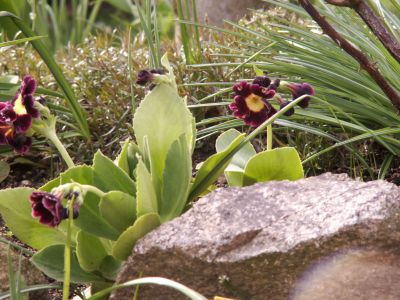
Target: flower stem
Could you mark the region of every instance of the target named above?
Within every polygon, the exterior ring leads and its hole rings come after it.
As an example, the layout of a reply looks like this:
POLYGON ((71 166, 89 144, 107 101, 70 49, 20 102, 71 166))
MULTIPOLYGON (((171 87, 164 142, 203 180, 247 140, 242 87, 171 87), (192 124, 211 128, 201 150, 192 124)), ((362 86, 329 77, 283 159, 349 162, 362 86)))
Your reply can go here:
POLYGON ((267 151, 272 150, 272 139, 273 135, 272 130, 272 124, 268 124, 270 125, 267 125, 267 151))
POLYGON ((55 132, 56 131, 46 131, 41 133, 52 142, 57 149, 59 153, 64 160, 68 167, 69 168, 74 167, 75 165, 72 159, 62 143, 55 132))
POLYGON ((73 209, 74 197, 69 201, 68 210, 69 214, 68 217, 67 230, 67 234, 65 246, 64 251, 64 272, 63 293, 63 300, 68 300, 69 298, 70 277, 71 271, 71 232, 73 220, 73 209))
POLYGON ((101 198, 102 197, 106 194, 107 193, 105 193, 99 189, 93 186, 89 185, 80 185, 79 183, 79 186, 81 186, 83 190, 88 191, 86 192, 91 192, 95 194, 101 198))

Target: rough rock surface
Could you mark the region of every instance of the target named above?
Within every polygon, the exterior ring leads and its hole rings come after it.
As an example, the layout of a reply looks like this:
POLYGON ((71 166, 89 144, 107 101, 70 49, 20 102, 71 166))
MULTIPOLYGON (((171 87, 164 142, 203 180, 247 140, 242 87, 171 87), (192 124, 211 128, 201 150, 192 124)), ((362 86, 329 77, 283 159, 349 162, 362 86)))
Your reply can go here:
MULTIPOLYGON (((338 253, 360 249, 366 249, 366 257, 396 248, 400 241, 400 189, 395 185, 382 181, 362 182, 353 180, 344 175, 326 174, 293 182, 284 181, 259 184, 244 188, 220 189, 196 202, 190 210, 180 217, 161 226, 138 241, 118 278, 119 283, 135 278, 142 272, 141 276, 160 276, 175 280, 209 297, 216 295, 246 299, 308 299, 296 296, 302 288, 294 285, 303 277, 304 271, 338 253)), ((158 299, 169 300, 186 299, 175 292, 163 287, 142 287, 140 291, 140 299, 158 299)), ((132 299, 133 290, 126 289, 118 291, 113 299, 132 299)), ((400 266, 396 253, 390 255, 390 260, 386 260, 386 265, 400 266)), ((349 297, 330 298, 326 296, 319 299, 359 299, 349 297)))
MULTIPOLYGON (((32 265, 26 257, 22 257, 21 264, 21 275, 25 283, 25 286, 48 283, 48 280, 44 276, 37 268, 32 265)), ((8 263, 8 244, 0 243, 0 293, 9 291, 8 263)), ((39 290, 41 291, 36 291, 29 294, 29 299, 37 300, 36 299, 46 300, 51 298, 47 290, 39 290)), ((11 255, 13 262, 13 269, 16 273, 18 271, 19 257, 19 253, 11 250, 11 255)))
POLYGON ((260 0, 221 0, 217 1, 213 0, 202 0, 196 2, 199 20, 203 21, 203 20, 207 19, 209 23, 219 26, 224 25, 223 20, 231 20, 235 21, 240 19, 250 12, 248 9, 256 9, 261 7, 266 6, 266 3, 260 0))
MULTIPOLYGON (((199 21, 202 22, 206 21, 210 24, 219 26, 223 26, 224 23, 223 20, 229 20, 236 21, 242 18, 249 13, 249 9, 256 9, 267 6, 265 1, 259 0, 217 0, 219 1, 211 0, 199 0, 201 1, 196 1, 196 5, 199 21)), ((171 0, 171 2, 174 6, 176 11, 176 0, 171 0)))

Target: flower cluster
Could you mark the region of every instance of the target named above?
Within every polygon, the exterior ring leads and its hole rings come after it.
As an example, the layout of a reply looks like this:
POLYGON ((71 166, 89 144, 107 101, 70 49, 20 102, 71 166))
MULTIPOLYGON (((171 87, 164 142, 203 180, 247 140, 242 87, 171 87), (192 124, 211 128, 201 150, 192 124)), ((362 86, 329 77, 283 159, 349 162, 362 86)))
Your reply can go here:
POLYGON ((25 76, 16 96, 10 101, 6 102, 0 102, 0 144, 7 144, 14 148, 15 151, 20 154, 24 154, 28 151, 32 144, 32 139, 27 134, 27 132, 30 128, 32 124, 32 119, 39 117, 39 112, 37 108, 35 108, 35 101, 33 96, 36 89, 36 81, 30 76, 25 76))
MULTIPOLYGON (((241 81, 233 86, 234 96, 234 101, 229 106, 230 109, 235 117, 243 120, 248 125, 256 128, 278 111, 271 105, 270 100, 276 100, 278 103, 281 109, 289 104, 292 101, 286 101, 279 96, 277 92, 280 87, 284 88, 286 87, 292 94, 292 100, 304 95, 314 95, 314 90, 310 84, 306 83, 290 83, 282 82, 278 79, 272 80, 267 76, 256 76, 252 83, 241 81)), ((311 97, 306 97, 297 104, 302 108, 307 108, 311 97)), ((295 113, 293 108, 285 112, 286 117, 295 113)))

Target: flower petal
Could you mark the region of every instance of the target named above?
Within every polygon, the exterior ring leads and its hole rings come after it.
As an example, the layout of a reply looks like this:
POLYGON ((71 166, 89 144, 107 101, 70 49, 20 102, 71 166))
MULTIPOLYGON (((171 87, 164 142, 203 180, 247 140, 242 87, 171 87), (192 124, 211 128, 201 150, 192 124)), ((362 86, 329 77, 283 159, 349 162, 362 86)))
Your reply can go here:
POLYGON ((36 80, 34 79, 29 75, 28 75, 23 78, 23 81, 21 85, 21 92, 23 96, 26 95, 30 95, 35 93, 36 89, 36 80))
POLYGON ((259 86, 266 87, 266 88, 270 85, 271 81, 269 77, 267 76, 256 76, 253 81, 253 84, 258 84, 259 86))
POLYGON ((241 81, 233 86, 233 91, 237 94, 235 95, 240 95, 244 97, 246 97, 251 93, 250 88, 250 84, 245 81, 241 81))
POLYGON ((31 138, 26 136, 23 134, 17 133, 19 134, 16 134, 11 137, 7 138, 7 141, 10 146, 12 146, 17 153, 23 155, 27 152, 28 152, 32 144, 32 140, 31 138))
POLYGON ((28 200, 32 203, 32 217, 38 217, 40 223, 53 227, 57 226, 65 216, 64 209, 61 203, 61 198, 57 195, 45 192, 33 192, 28 200))
MULTIPOLYGON (((306 83, 292 83, 287 85, 292 94, 293 100, 298 98, 304 95, 308 95, 312 96, 316 93, 315 92, 313 88, 310 84, 306 83)), ((307 108, 311 99, 310 97, 305 97, 305 98, 301 100, 298 104, 301 108, 307 108)))
POLYGON ((0 122, 12 122, 16 120, 17 116, 16 112, 13 109, 13 107, 11 103, 9 102, 7 102, 0 111, 0 122))
POLYGON ((23 115, 17 116, 17 119, 13 122, 14 128, 17 133, 24 133, 30 128, 32 123, 32 119, 31 115, 27 114, 23 115))
MULTIPOLYGON (((292 108, 285 112, 284 115, 287 116, 292 116, 294 113, 295 111, 293 106, 292 108)), ((291 101, 285 101, 280 104, 280 109, 282 109, 287 106, 287 105, 291 103, 291 101)))

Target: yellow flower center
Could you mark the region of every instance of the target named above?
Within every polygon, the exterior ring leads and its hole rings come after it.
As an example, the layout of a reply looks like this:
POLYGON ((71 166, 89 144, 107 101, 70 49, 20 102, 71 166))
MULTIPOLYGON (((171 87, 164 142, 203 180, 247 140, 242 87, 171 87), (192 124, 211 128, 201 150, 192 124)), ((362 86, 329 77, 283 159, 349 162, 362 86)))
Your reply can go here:
POLYGON ((22 102, 22 95, 20 94, 14 103, 13 109, 17 115, 22 115, 27 114, 26 108, 25 107, 22 102))
POLYGON ((247 106, 250 110, 254 112, 258 112, 264 109, 265 105, 261 97, 256 95, 252 93, 253 94, 251 94, 245 98, 245 101, 247 106))

